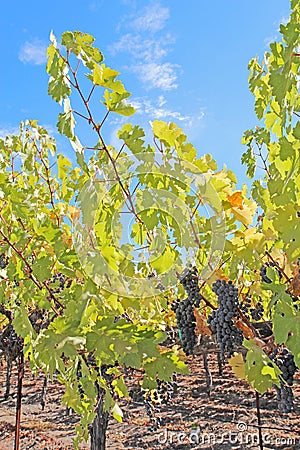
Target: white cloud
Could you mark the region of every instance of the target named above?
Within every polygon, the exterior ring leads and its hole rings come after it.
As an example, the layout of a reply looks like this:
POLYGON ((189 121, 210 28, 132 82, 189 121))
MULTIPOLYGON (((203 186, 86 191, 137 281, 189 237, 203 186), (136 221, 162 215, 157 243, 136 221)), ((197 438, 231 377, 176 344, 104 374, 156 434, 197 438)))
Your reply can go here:
POLYGON ((130 102, 137 112, 137 114, 146 115, 150 120, 159 119, 159 120, 166 119, 173 119, 178 120, 184 122, 189 122, 192 118, 189 116, 183 116, 180 112, 169 109, 163 107, 167 102, 164 96, 160 95, 157 100, 158 101, 154 101, 144 98, 138 98, 134 99, 130 102))
POLYGON ((47 60, 46 55, 47 46, 41 41, 37 39, 36 39, 32 42, 25 42, 21 48, 19 54, 19 59, 24 63, 30 63, 36 65, 40 65, 45 64, 47 60))
POLYGON ((279 30, 280 25, 283 24, 284 26, 288 24, 286 23, 288 23, 290 19, 289 16, 282 16, 280 20, 279 24, 277 24, 279 30))
POLYGON ((270 44, 274 42, 278 39, 278 35, 272 35, 274 36, 269 36, 264 39, 264 44, 265 48, 269 48, 270 44))
POLYGON ((274 25, 277 29, 278 33, 271 36, 267 36, 264 40, 264 46, 269 49, 270 44, 281 39, 280 30, 280 26, 281 24, 285 26, 288 22, 289 21, 289 17, 285 16, 283 16, 277 21, 273 22, 274 25))
POLYGON ((144 32, 145 31, 149 31, 154 33, 164 28, 166 22, 170 15, 169 12, 169 8, 163 7, 158 3, 153 4, 145 7, 140 14, 135 18, 131 24, 131 27, 138 31, 144 32))
POLYGON ((15 126, 5 126, 1 128, 0 129, 0 138, 3 139, 9 135, 19 135, 20 131, 20 128, 15 126))
MULTIPOLYGON (((10 135, 15 135, 19 136, 20 134, 20 128, 19 126, 9 125, 3 125, 2 128, 0 124, 0 138, 4 139, 6 137, 10 135)), ((58 134, 57 129, 51 124, 41 124, 39 123, 38 125, 44 128, 45 128, 49 135, 53 137, 58 134)))
POLYGON ((169 9, 160 5, 157 1, 145 7, 134 15, 128 15, 124 17, 119 28, 130 28, 134 31, 125 34, 115 43, 110 46, 110 51, 114 54, 121 52, 127 52, 133 57, 126 69, 133 71, 142 82, 147 90, 155 88, 165 91, 178 88, 177 77, 177 70, 179 66, 166 61, 171 45, 175 43, 174 37, 168 33, 159 33, 165 26, 166 22, 170 15, 169 9))
POLYGON ((161 94, 158 98, 158 106, 160 107, 164 106, 167 102, 164 96, 162 95, 161 94))
POLYGON ((131 33, 129 33, 122 36, 119 41, 111 45, 109 48, 112 53, 115 54, 119 52, 127 52, 131 54, 135 59, 144 60, 148 62, 153 61, 159 60, 168 55, 167 45, 168 46, 176 41, 169 35, 166 35, 162 38, 148 38, 144 39, 140 34, 135 35, 131 33))
POLYGON ((157 88, 166 91, 177 88, 178 84, 176 83, 177 75, 175 70, 178 66, 174 64, 168 63, 161 63, 153 62, 148 64, 143 63, 132 66, 131 70, 137 74, 138 78, 142 80, 145 85, 147 89, 157 88))
MULTIPOLYGON (((198 137, 199 130, 203 128, 204 124, 203 120, 205 113, 203 109, 199 109, 188 115, 184 115, 178 111, 172 109, 166 106, 167 102, 166 98, 162 95, 160 95, 155 99, 147 97, 136 97, 130 100, 130 104, 136 109, 136 114, 140 118, 136 117, 136 123, 143 127, 146 135, 152 136, 150 124, 153 120, 157 120, 172 121, 178 124, 189 137, 189 142, 191 142, 198 137)), ((115 126, 114 127, 110 135, 110 144, 116 148, 120 148, 122 141, 119 140, 117 136, 117 132, 123 124, 127 122, 126 117, 114 117, 111 123, 115 126)))
POLYGON ((88 3, 88 8, 91 12, 95 12, 102 6, 103 2, 103 0, 93 0, 88 3))

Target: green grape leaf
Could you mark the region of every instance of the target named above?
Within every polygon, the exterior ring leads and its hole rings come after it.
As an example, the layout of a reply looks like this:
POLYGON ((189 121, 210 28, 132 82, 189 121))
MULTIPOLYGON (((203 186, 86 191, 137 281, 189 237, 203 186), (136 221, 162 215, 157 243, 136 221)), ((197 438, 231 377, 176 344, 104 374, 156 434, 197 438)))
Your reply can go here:
POLYGON ((293 303, 289 296, 285 296, 288 298, 282 299, 278 299, 274 307, 273 319, 274 325, 274 333, 275 343, 280 344, 284 344, 290 349, 294 356, 297 367, 300 368, 300 313, 295 310, 293 303))
POLYGON ((58 118, 57 127, 59 132, 69 138, 72 139, 74 138, 74 130, 76 122, 72 111, 69 98, 65 98, 67 99, 64 99, 64 113, 59 113, 58 118))
POLYGON ((131 116, 135 113, 135 109, 125 101, 130 96, 129 92, 125 91, 121 93, 115 92, 110 92, 107 90, 105 90, 104 95, 104 99, 103 104, 107 107, 108 111, 111 111, 121 115, 127 116, 131 116))
POLYGON ((25 339, 29 337, 33 341, 36 337, 36 333, 29 319, 28 314, 24 306, 20 305, 15 309, 13 322, 13 326, 17 334, 21 336, 25 339))
POLYGON ((287 77, 285 73, 283 73, 281 68, 280 68, 270 74, 270 83, 272 87, 273 94, 280 106, 282 103, 285 97, 291 86, 291 80, 287 77))
POLYGON ((147 152, 151 152, 154 150, 149 146, 145 147, 143 138, 145 135, 144 131, 141 127, 137 126, 133 126, 128 123, 123 125, 122 129, 118 131, 118 138, 124 141, 127 146, 132 152, 132 153, 137 155, 141 153, 147 152))
POLYGON ((35 260, 32 266, 33 273, 38 279, 43 281, 50 278, 51 276, 51 267, 53 263, 52 258, 49 256, 41 256, 35 260))
POLYGON ((122 377, 119 377, 112 381, 112 383, 111 383, 114 388, 115 391, 120 398, 124 397, 128 397, 128 391, 124 381, 123 375, 122 377))
POLYGON ((122 94, 126 92, 123 84, 120 80, 116 80, 116 78, 119 74, 119 72, 110 68, 105 66, 105 64, 95 64, 94 66, 92 75, 88 75, 88 78, 96 85, 102 86, 112 90, 118 93, 118 94, 122 94))
POLYGON ((263 350, 259 347, 251 340, 244 339, 243 345, 248 349, 246 357, 246 363, 245 372, 247 381, 259 392, 262 394, 266 392, 268 389, 272 388, 273 384, 280 385, 280 381, 279 376, 281 372, 275 363, 273 363, 263 350))
POLYGON ((152 268, 155 269, 158 274, 163 273, 168 270, 173 266, 176 259, 178 255, 178 252, 173 248, 169 245, 166 245, 166 246, 162 254, 156 258, 152 256, 150 262, 152 268))

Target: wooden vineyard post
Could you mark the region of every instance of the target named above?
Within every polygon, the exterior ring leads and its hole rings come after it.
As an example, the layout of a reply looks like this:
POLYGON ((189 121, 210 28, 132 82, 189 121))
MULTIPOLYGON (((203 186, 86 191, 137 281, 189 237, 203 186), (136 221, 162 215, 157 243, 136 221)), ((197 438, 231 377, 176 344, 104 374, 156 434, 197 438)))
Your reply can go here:
POLYGON ((255 391, 256 395, 256 405, 257 415, 258 427, 259 445, 260 450, 263 450, 263 441, 262 436, 261 421, 260 410, 259 393, 258 391, 255 391))
POLYGON ((22 387, 24 372, 24 356, 23 351, 21 351, 18 357, 18 378, 17 397, 16 414, 15 431, 15 435, 14 450, 19 450, 20 446, 20 428, 21 416, 22 394, 22 387))

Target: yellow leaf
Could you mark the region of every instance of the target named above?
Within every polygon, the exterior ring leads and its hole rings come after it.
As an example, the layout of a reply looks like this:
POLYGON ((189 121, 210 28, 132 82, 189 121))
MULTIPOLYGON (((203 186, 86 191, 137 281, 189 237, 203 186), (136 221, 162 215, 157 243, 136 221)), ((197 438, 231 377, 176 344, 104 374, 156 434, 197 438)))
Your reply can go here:
POLYGON ((206 321, 204 317, 200 314, 196 308, 194 308, 194 313, 196 321, 196 326, 195 331, 196 335, 209 336, 213 333, 212 332, 208 326, 206 325, 206 321))
POLYGON ((227 199, 231 204, 232 207, 235 207, 242 210, 244 209, 243 206, 243 201, 242 192, 240 191, 236 191, 231 195, 227 195, 227 199))
POLYGON ((70 205, 69 207, 69 211, 68 211, 71 222, 72 221, 73 223, 75 219, 79 219, 80 217, 80 209, 75 207, 76 206, 70 205))
POLYGON ((112 413, 114 417, 118 422, 122 422, 123 417, 123 413, 121 409, 117 403, 115 403, 114 407, 112 409, 112 413))
POLYGON ((238 328, 242 331, 243 335, 245 338, 249 338, 253 339, 254 337, 253 331, 252 331, 247 324, 240 319, 234 319, 235 325, 238 328))
POLYGON ((232 207, 232 212, 236 218, 238 220, 246 226, 248 226, 253 222, 253 218, 256 211, 257 206, 255 202, 249 199, 245 198, 243 202, 243 210, 240 210, 242 209, 236 207, 232 207))
POLYGON ((298 264, 294 269, 293 274, 293 278, 291 281, 289 290, 295 297, 300 296, 300 267, 298 264))

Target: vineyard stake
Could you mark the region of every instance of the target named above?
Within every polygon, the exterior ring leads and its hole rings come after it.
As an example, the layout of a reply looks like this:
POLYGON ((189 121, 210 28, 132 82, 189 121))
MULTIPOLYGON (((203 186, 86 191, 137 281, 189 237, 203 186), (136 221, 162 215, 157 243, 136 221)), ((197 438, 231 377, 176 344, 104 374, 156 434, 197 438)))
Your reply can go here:
POLYGON ((17 397, 16 414, 15 431, 15 435, 14 450, 19 450, 20 446, 20 428, 21 414, 22 392, 22 386, 24 371, 24 355, 22 350, 18 358, 18 380, 17 397))
POLYGON ((259 446, 260 450, 263 450, 263 444, 262 433, 261 424, 260 407, 259 395, 258 391, 255 391, 256 397, 256 407, 258 426, 259 444, 259 446))

